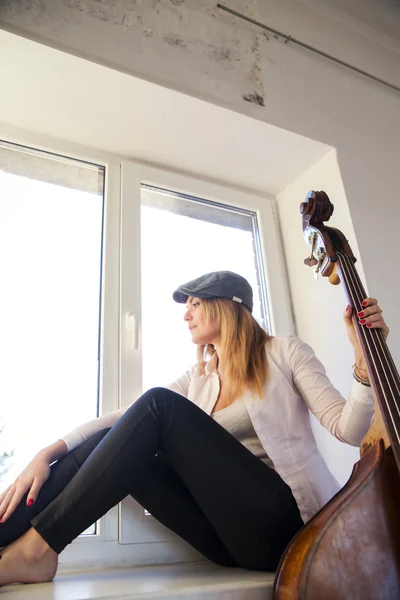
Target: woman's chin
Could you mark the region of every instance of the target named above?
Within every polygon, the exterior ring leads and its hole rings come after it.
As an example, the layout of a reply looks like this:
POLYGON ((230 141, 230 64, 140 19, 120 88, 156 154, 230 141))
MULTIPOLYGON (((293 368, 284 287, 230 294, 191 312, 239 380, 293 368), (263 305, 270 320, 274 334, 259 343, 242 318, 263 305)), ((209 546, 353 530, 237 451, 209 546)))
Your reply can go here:
POLYGON ((192 342, 197 345, 205 345, 209 343, 209 342, 210 341, 206 340, 200 336, 196 336, 196 335, 192 333, 192 342))

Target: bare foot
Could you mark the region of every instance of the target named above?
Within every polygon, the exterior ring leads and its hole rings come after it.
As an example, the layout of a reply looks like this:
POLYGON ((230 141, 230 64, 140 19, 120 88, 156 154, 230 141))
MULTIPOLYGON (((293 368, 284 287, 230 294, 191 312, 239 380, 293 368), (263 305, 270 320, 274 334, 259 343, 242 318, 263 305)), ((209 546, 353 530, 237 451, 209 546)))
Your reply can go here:
POLYGON ((0 551, 0 586, 12 583, 37 583, 50 581, 54 579, 57 570, 58 562, 58 556, 32 527, 30 530, 17 540, 0 551))

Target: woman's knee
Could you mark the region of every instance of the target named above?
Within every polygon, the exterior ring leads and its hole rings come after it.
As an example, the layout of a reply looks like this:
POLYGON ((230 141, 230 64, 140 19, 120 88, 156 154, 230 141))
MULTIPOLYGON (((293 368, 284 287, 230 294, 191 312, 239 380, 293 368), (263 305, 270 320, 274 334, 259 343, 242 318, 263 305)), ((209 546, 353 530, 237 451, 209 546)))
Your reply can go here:
POLYGON ((168 402, 169 403, 173 402, 174 404, 187 403, 188 401, 187 399, 173 391, 167 388, 159 387, 155 387, 146 391, 137 401, 158 403, 168 402))
POLYGON ((65 458, 72 456, 74 457, 80 467, 87 458, 94 450, 97 446, 107 434, 111 428, 103 428, 91 436, 79 445, 71 452, 64 457, 65 458))
POLYGON ((129 408, 121 418, 121 420, 129 420, 134 419, 134 421, 144 418, 147 414, 151 414, 163 421, 166 419, 168 420, 177 414, 185 414, 185 408, 188 404, 193 405, 190 401, 176 393, 166 388, 159 387, 155 387, 148 390, 137 399, 129 408))

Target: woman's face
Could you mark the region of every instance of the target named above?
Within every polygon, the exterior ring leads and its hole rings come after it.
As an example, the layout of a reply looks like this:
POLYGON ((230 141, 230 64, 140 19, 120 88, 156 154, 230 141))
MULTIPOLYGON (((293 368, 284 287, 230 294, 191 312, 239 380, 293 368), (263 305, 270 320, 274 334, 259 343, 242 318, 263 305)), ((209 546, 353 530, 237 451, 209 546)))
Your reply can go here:
POLYGON ((212 344, 215 346, 219 346, 220 336, 220 327, 215 321, 211 322, 206 320, 201 298, 188 297, 186 305, 187 307, 187 311, 184 316, 184 320, 187 322, 192 338, 193 343, 200 345, 212 344))

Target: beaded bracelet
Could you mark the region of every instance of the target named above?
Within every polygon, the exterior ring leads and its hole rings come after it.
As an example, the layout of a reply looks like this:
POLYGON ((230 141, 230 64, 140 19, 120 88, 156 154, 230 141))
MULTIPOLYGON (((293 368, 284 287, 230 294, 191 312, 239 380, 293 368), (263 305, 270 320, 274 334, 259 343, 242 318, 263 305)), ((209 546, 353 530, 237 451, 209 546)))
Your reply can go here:
POLYGON ((353 371, 353 376, 356 381, 363 385, 367 387, 371 387, 371 384, 366 382, 362 381, 356 377, 355 373, 353 371))
POLYGON ((369 381, 364 381, 359 378, 356 374, 356 370, 358 370, 367 371, 363 369, 359 369, 356 365, 353 365, 353 376, 356 381, 363 385, 367 387, 371 387, 371 385, 369 381))

